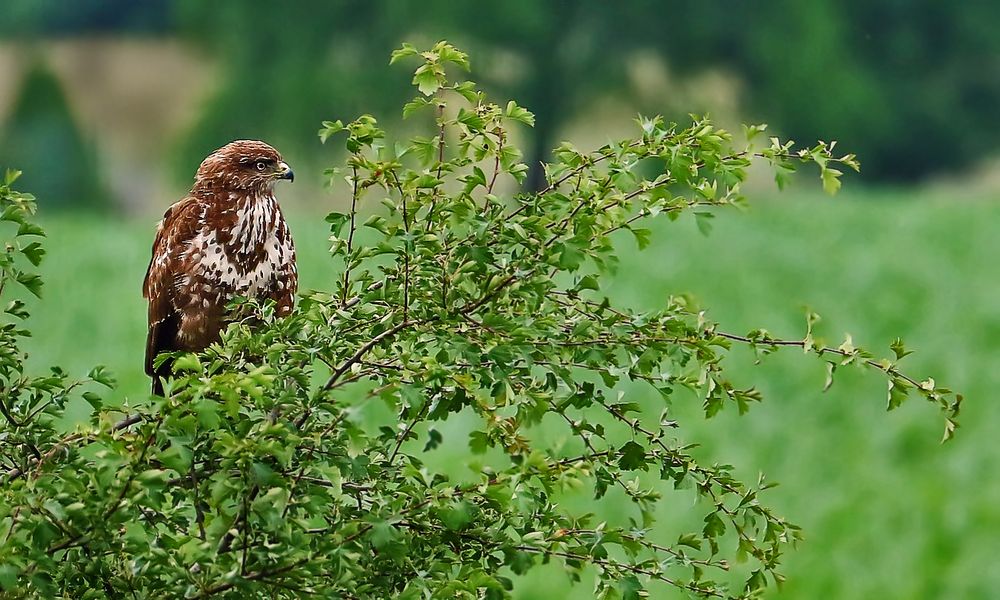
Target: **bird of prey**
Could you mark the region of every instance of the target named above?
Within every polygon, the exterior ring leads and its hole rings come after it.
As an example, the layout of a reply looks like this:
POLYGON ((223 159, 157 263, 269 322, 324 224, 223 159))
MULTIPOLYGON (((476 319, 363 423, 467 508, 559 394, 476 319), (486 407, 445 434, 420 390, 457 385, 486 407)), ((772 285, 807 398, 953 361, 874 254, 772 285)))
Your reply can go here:
POLYGON ((169 363, 154 369, 154 359, 160 352, 201 350, 218 340, 226 322, 225 306, 235 296, 275 300, 280 315, 291 312, 297 287, 297 274, 293 241, 274 194, 274 185, 280 180, 293 180, 293 172, 274 148, 262 141, 238 140, 223 146, 204 159, 197 171, 194 184, 188 195, 168 208, 157 228, 150 261, 143 285, 143 295, 148 301, 148 329, 144 368, 153 381, 153 393, 162 395, 162 378, 170 373, 169 363))

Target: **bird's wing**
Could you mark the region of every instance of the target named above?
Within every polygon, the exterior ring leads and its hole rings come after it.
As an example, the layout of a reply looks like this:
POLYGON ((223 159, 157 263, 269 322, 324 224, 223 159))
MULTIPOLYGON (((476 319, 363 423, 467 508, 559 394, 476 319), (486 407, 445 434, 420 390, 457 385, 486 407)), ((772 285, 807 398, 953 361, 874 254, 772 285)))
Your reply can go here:
POLYGON ((143 295, 148 301, 148 328, 145 358, 145 372, 153 377, 156 373, 152 363, 159 352, 173 350, 179 325, 179 317, 174 300, 175 281, 181 267, 181 256, 187 248, 188 243, 198 232, 202 208, 196 198, 189 196, 169 207, 158 226, 152 249, 151 259, 143 283, 143 295))

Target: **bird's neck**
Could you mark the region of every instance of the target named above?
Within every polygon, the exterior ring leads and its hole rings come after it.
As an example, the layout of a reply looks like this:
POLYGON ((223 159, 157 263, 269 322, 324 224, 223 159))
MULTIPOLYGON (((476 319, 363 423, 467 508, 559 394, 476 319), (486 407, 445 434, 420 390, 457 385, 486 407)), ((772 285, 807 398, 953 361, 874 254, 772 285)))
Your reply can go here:
POLYGON ((277 202, 273 194, 249 194, 239 198, 232 204, 233 218, 232 240, 238 247, 247 248, 255 248, 263 245, 274 232, 280 213, 277 202))

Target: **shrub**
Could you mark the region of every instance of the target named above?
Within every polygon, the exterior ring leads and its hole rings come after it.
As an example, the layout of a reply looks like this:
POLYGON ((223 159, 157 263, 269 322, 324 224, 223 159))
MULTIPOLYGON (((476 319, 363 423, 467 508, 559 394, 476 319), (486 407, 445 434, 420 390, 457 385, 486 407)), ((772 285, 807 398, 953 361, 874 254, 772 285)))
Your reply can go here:
MULTIPOLYGON (((615 269, 617 246, 631 237, 643 248, 651 235, 644 222, 691 213, 705 221, 714 209, 743 204, 739 187, 753 161, 771 165, 781 183, 801 164, 816 165, 825 189, 836 192, 840 167, 857 168, 853 155, 835 156, 832 142, 801 150, 775 139, 756 145, 763 126, 746 127, 746 146, 704 118, 682 126, 640 117, 637 136, 587 153, 563 143, 546 169, 547 186, 539 192, 499 195, 500 181, 522 182, 527 169, 510 139, 510 126, 531 126, 532 114, 512 101, 503 106, 489 102, 472 82, 448 80, 445 69, 469 67, 464 54, 443 41, 424 53, 404 44, 391 61, 417 59, 417 97, 403 108, 406 117, 426 110, 434 121, 433 135, 389 143, 373 117, 324 123, 320 138, 345 135, 350 211, 330 213, 331 254, 343 268, 330 290, 305 293, 293 315, 276 319, 272 306, 238 302, 222 342, 202 353, 178 356, 164 397, 113 412, 91 390, 81 392, 98 410, 73 433, 62 436, 53 425, 67 396, 87 387, 63 376, 25 378, 14 325, 3 328, 3 479, 0 509, 0 584, 11 595, 114 597, 508 597, 516 576, 542 562, 557 561, 576 580, 586 568, 596 569, 598 598, 634 598, 671 588, 704 598, 750 598, 777 580, 781 556, 800 531, 762 502, 768 481, 741 482, 726 465, 700 463, 669 413, 672 402, 701 401, 708 418, 724 409, 747 411, 762 395, 729 382, 723 360, 732 345, 747 345, 760 356, 788 346, 828 361, 830 377, 842 366, 868 367, 888 377, 890 409, 914 391, 941 407, 951 436, 960 398, 933 383, 907 377, 895 364, 907 351, 896 341, 891 359, 878 359, 849 342, 829 348, 811 337, 782 341, 759 329, 743 335, 724 332, 683 296, 668 298, 658 312, 637 313, 616 307, 602 289, 602 274, 615 269), (463 471, 438 459, 439 445, 468 445, 472 470, 463 471), (696 524, 677 532, 655 518, 658 503, 687 497, 698 502, 674 502, 677 523, 696 524), (654 408, 632 399, 636 384, 656 389, 663 404, 654 408), (631 500, 629 515, 603 515, 610 495, 631 500), (573 510, 572 495, 592 496, 591 513, 573 510), (379 404, 389 408, 390 420, 370 415, 379 404), (382 207, 359 215, 375 199, 382 207), (361 228, 376 239, 361 244, 361 228)), ((2 188, 3 217, 20 225, 5 255, 4 283, 37 281, 15 267, 18 251, 36 263, 40 247, 16 241, 40 231, 29 223, 30 199, 9 189, 2 188)), ((24 318, 24 306, 16 302, 9 314, 24 318)), ((99 368, 89 379, 111 384, 99 368)))

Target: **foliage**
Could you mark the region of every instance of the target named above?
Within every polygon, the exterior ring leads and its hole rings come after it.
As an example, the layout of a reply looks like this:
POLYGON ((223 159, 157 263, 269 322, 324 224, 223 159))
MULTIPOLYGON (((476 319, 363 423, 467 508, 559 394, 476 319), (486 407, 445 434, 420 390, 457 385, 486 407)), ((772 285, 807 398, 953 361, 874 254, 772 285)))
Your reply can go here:
MULTIPOLYGON (((835 349, 814 342, 810 316, 803 340, 780 340, 759 329, 742 336, 722 331, 684 297, 667 298, 661 310, 641 314, 614 307, 602 292, 603 275, 615 269, 618 243, 632 236, 642 248, 651 235, 642 222, 691 212, 707 227, 712 208, 742 205, 739 184, 755 159, 771 165, 780 181, 801 164, 816 164, 825 189, 836 191, 840 166, 857 167, 853 155, 836 156, 830 143, 798 151, 776 139, 757 146, 763 125, 745 128, 746 146, 702 118, 684 127, 641 117, 637 136, 587 153, 563 143, 546 169, 546 188, 502 199, 493 192, 500 177, 524 181, 526 168, 509 139, 510 128, 531 124, 532 114, 514 102, 493 105, 471 82, 447 79, 447 69, 468 66, 465 54, 442 42, 424 53, 405 45, 392 60, 420 60, 413 81, 420 93, 403 111, 435 120, 432 135, 392 144, 372 117, 323 123, 322 139, 346 134, 351 211, 330 214, 331 253, 344 267, 331 291, 306 293, 293 316, 276 320, 272 307, 240 302, 222 343, 199 355, 178 356, 166 396, 126 410, 124 419, 99 409, 87 424, 64 438, 45 426, 56 412, 33 394, 9 397, 2 429, 6 472, 0 499, 0 585, 12 593, 52 596, 296 597, 307 592, 326 597, 506 597, 516 576, 543 562, 558 561, 574 578, 594 567, 599 598, 630 598, 671 587, 699 597, 752 597, 777 580, 781 555, 800 532, 761 501, 770 481, 741 482, 727 465, 700 464, 671 416, 671 404, 699 398, 708 417, 728 408, 744 413, 761 395, 730 383, 723 360, 732 344, 746 345, 762 356, 786 346, 826 359, 830 373, 852 365, 880 371, 889 379, 889 408, 916 392, 942 408, 950 437, 961 397, 897 370, 906 348, 894 342, 894 359, 877 359, 848 340, 835 349), (600 499, 622 493, 633 502, 624 527, 560 502, 565 491, 581 489, 600 499), (430 464, 436 447, 467 443, 477 471, 464 479, 430 464), (361 396, 380 399, 399 416, 395 426, 369 430, 360 424, 361 396), (687 498, 698 502, 676 503, 678 521, 695 514, 699 525, 663 535, 654 510, 662 502, 687 498), (663 397, 663 413, 647 414, 629 398, 629 383, 651 386, 663 397), (384 207, 361 222, 358 209, 374 198, 384 207), (377 232, 378 242, 360 244, 359 228, 377 232)), ((26 200, 4 188, 4 208, 26 200)), ((59 396, 74 389, 61 380, 53 388, 59 396)), ((4 364, 20 369, 16 351, 4 364)))

